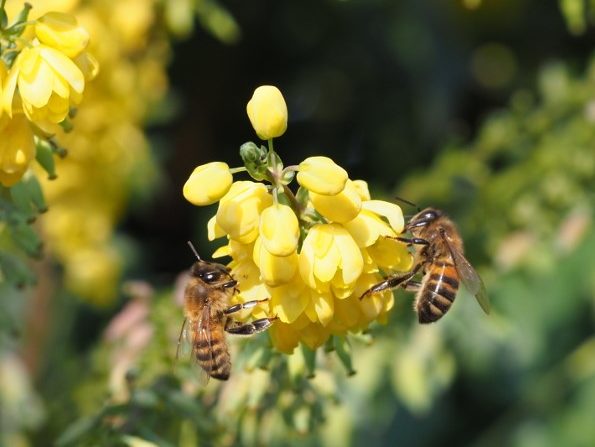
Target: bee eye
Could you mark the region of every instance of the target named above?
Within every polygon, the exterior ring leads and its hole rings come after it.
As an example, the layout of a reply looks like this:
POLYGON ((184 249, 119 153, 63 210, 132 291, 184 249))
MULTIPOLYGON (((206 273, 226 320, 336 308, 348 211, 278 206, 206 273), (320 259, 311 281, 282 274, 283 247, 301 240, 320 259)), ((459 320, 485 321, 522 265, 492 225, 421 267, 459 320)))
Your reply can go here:
POLYGON ((206 282, 211 283, 209 282, 213 282, 218 278, 218 274, 213 272, 209 272, 202 275, 202 279, 206 282))

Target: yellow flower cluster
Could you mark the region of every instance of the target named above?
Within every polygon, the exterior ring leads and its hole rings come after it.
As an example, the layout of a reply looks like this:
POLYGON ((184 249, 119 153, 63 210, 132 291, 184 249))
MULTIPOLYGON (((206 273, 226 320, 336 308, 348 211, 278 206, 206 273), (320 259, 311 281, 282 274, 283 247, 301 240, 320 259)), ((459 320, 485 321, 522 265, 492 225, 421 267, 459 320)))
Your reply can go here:
MULTIPOLYGON (((75 36, 84 36, 65 21, 56 26, 56 16, 46 11, 58 9, 75 17, 92 38, 88 47, 102 68, 97 77, 85 87, 83 104, 77 112, 74 130, 70 133, 57 129, 53 140, 69 151, 67 157, 57 160, 57 180, 51 181, 40 175, 49 210, 40 220, 47 249, 63 266, 66 286, 78 295, 97 304, 108 304, 115 298, 123 263, 121 252, 114 236, 114 229, 124 210, 133 190, 147 190, 157 174, 143 129, 147 115, 164 96, 168 88, 166 65, 169 58, 169 45, 166 34, 153 32, 157 21, 157 2, 149 0, 35 1, 29 18, 46 17, 37 28, 47 46, 61 35, 68 36, 63 47, 66 55, 77 51, 75 36), (58 30, 53 34, 47 31, 53 26, 58 30)), ((53 82, 52 97, 67 98, 74 104, 79 100, 78 78, 66 77, 67 83, 53 82)), ((8 11, 22 7, 22 1, 8 0, 8 11)), ((37 103, 32 103, 31 113, 39 114, 37 103)), ((35 63, 42 64, 45 59, 38 58, 35 63)), ((64 104, 57 99, 57 106, 64 104)))
POLYGON ((406 271, 411 268, 412 258, 405 244, 394 239, 403 231, 404 221, 401 209, 396 204, 371 199, 366 183, 361 180, 350 180, 346 171, 329 158, 320 156, 308 158, 297 166, 285 168, 272 148, 272 139, 285 132, 287 120, 287 111, 283 97, 276 87, 266 86, 257 88, 247 108, 250 120, 259 137, 270 140, 267 157, 250 157, 267 161, 264 171, 258 167, 253 171, 246 165, 248 172, 264 172, 266 183, 250 181, 233 181, 232 172, 225 163, 217 162, 195 168, 184 188, 183 194, 192 204, 205 205, 218 202, 217 214, 208 223, 209 240, 226 237, 229 242, 214 253, 213 257, 230 256, 232 273, 239 282, 240 293, 233 298, 238 302, 268 299, 243 317, 262 318, 266 316, 278 317, 270 332, 275 348, 290 354, 300 341, 312 349, 319 347, 332 335, 342 335, 364 329, 374 320, 382 321, 393 305, 393 292, 385 291, 360 299, 363 293, 381 280, 383 271, 406 271), (295 196, 289 187, 296 170, 299 189, 295 196))
POLYGON ((35 157, 34 135, 43 138, 53 135, 59 130, 58 125, 68 118, 71 110, 80 104, 87 82, 97 74, 97 62, 86 50, 89 42, 89 36, 87 32, 72 15, 55 12, 48 12, 36 20, 32 20, 17 40, 18 44, 12 51, 18 53, 10 66, 5 65, 6 58, 0 59, 0 133, 2 137, 0 145, 0 183, 5 186, 11 186, 20 180, 35 157))

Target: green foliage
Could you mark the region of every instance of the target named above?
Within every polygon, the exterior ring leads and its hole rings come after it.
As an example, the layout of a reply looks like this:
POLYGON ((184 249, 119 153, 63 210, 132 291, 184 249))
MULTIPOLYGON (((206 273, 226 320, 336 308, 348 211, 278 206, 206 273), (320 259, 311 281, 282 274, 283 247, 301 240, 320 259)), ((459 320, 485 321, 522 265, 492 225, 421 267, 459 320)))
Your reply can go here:
MULTIPOLYGON (((6 354, 22 347, 36 326, 27 320, 27 308, 39 305, 36 297, 26 299, 9 284, 0 284, 2 311, 0 318, 0 444, 133 446, 260 445, 475 445, 479 446, 590 445, 595 437, 595 339, 592 332, 595 325, 595 149, 594 61, 579 71, 576 64, 563 61, 542 68, 536 82, 511 94, 508 103, 485 117, 469 143, 445 143, 433 157, 430 167, 418 160, 419 171, 407 176, 397 194, 420 204, 441 207, 458 223, 466 243, 466 253, 487 284, 493 314, 485 317, 471 295, 461 290, 453 308, 438 324, 421 327, 415 322, 410 293, 398 291, 388 324, 375 326, 371 333, 330 340, 323 354, 300 348, 290 357, 272 351, 267 334, 245 339, 230 339, 233 367, 229 383, 201 382, 199 368, 185 357, 174 361, 183 312, 168 290, 156 294, 134 291, 116 312, 91 310, 60 292, 50 306, 40 308, 54 328, 41 348, 42 363, 29 379, 20 360, 6 354)), ((32 281, 25 253, 37 255, 40 241, 32 234, 30 223, 45 207, 32 176, 0 192, 0 267, 4 279, 18 286, 32 281)), ((593 7, 587 1, 561 0, 559 5, 573 33, 584 33, 593 7)), ((380 171, 400 174, 400 162, 422 157, 412 147, 376 162, 380 171)), ((158 283, 161 279, 146 262, 134 274, 158 283)), ((38 148, 38 162, 52 175, 47 148, 38 148)), ((208 2, 179 2, 167 6, 210 7, 208 2)), ((342 5, 342 14, 357 12, 355 1, 342 5)), ((392 149, 400 134, 386 131, 392 149)), ((432 105, 416 96, 420 109, 431 109, 432 105)), ((428 36, 409 22, 408 27, 429 40, 428 36)), ((171 10, 178 20, 189 18, 171 10)), ((391 129, 389 114, 383 126, 391 129)))

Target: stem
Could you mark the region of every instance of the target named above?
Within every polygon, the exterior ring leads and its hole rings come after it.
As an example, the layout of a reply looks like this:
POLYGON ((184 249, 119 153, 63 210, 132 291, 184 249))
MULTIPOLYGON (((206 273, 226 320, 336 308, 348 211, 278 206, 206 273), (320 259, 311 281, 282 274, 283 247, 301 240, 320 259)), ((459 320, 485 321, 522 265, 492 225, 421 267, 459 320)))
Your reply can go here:
POLYGON ((235 168, 231 168, 229 171, 232 175, 238 173, 242 172, 246 172, 247 170, 247 168, 245 167, 239 167, 235 168))
POLYGON ((273 186, 272 194, 273 196, 273 200, 276 207, 278 204, 278 187, 274 185, 273 186))
POLYGON ((303 210, 300 204, 291 190, 287 185, 283 185, 283 190, 290 202, 290 205, 293 210, 301 224, 302 220, 303 222, 302 215, 303 210))
POLYGON ((272 138, 267 141, 268 147, 269 154, 270 153, 274 152, 273 144, 273 140, 272 138))

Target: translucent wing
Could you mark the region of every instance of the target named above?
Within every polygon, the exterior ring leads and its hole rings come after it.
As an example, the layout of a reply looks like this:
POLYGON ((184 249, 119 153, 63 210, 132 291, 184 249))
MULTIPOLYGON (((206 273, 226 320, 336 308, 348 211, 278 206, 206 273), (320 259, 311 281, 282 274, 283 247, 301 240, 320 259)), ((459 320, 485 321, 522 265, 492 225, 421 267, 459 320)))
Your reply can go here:
POLYGON ((449 241, 443 233, 442 235, 443 239, 448 247, 454 262, 457 271, 464 285, 470 293, 474 295, 482 309, 488 315, 490 311, 490 305, 485 286, 481 278, 472 266, 466 259, 462 253, 451 245, 449 241))
POLYGON ((185 318, 182 325, 178 341, 175 359, 177 363, 181 356, 184 357, 190 354, 192 350, 191 340, 189 340, 188 332, 189 332, 188 324, 188 320, 185 318))

